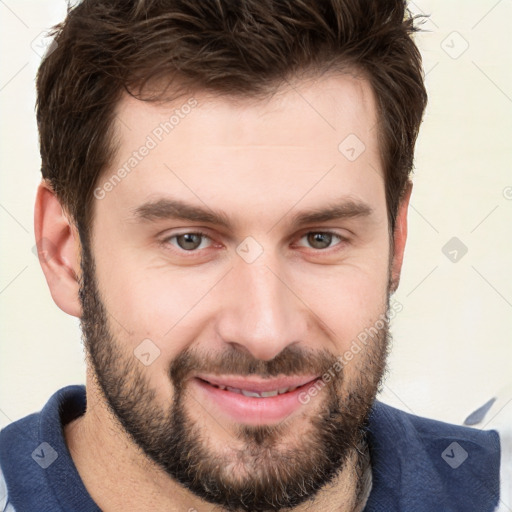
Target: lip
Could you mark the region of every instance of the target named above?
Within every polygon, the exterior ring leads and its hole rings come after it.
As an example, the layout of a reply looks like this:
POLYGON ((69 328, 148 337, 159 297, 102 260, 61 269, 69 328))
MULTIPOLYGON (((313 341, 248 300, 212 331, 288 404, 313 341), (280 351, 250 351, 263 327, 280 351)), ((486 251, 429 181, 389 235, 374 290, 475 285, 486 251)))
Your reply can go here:
POLYGON ((205 374, 196 375, 196 377, 218 386, 226 386, 260 393, 266 391, 270 391, 278 389, 297 387, 307 384, 316 379, 318 375, 294 376, 286 376, 269 379, 263 379, 255 377, 245 377, 233 375, 222 376, 205 374))
POLYGON ((232 421, 249 425, 257 425, 277 423, 283 420, 302 406, 298 396, 309 388, 320 376, 293 376, 266 380, 236 376, 197 376, 191 380, 191 384, 196 388, 210 409, 212 403, 215 409, 232 421), (214 385, 220 385, 257 392, 269 391, 298 386, 296 390, 270 397, 248 397, 238 393, 218 388, 214 385))

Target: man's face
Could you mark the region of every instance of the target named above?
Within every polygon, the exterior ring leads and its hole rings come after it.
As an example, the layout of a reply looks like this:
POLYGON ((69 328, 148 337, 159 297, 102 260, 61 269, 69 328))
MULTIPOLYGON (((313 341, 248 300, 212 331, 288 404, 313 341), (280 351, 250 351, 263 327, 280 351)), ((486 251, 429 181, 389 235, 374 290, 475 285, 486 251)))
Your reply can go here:
POLYGON ((93 368, 110 407, 135 442, 169 474, 202 498, 234 510, 273 510, 301 503, 333 479, 360 441, 360 433, 384 369, 388 332, 380 319, 387 310, 389 291, 390 247, 383 175, 378 151, 375 102, 368 83, 348 76, 338 76, 291 87, 264 101, 236 100, 199 93, 162 106, 125 97, 118 106, 116 125, 120 146, 114 163, 97 184, 90 254, 84 253, 81 296, 83 308, 82 327, 93 368), (351 349, 359 334, 380 324, 379 333, 358 350, 351 349))

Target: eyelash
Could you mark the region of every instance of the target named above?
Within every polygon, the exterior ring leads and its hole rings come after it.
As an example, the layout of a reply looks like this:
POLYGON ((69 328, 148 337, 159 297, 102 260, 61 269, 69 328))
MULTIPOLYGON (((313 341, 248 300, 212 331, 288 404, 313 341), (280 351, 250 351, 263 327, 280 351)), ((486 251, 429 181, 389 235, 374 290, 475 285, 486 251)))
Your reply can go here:
MULTIPOLYGON (((322 249, 317 249, 310 247, 308 248, 314 251, 321 253, 326 253, 337 246, 348 242, 348 239, 333 231, 325 230, 309 231, 302 233, 298 240, 301 240, 305 237, 311 234, 323 234, 330 235, 334 238, 339 239, 339 242, 322 249)), ((198 235, 211 241, 212 241, 211 237, 206 232, 199 230, 187 231, 175 234, 165 238, 161 241, 161 245, 167 249, 170 244, 170 240, 175 239, 181 236, 189 234, 194 235, 198 235)), ((169 250, 177 251, 183 254, 188 254, 192 257, 201 251, 206 249, 193 249, 188 251, 173 245, 173 248, 169 250)))

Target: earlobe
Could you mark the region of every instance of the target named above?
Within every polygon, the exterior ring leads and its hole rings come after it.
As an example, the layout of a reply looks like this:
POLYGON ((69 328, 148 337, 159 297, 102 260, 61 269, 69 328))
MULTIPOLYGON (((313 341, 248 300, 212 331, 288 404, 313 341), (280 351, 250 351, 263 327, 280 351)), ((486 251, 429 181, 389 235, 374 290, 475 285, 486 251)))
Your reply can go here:
POLYGON ((36 198, 34 217, 35 234, 39 260, 53 299, 57 306, 65 312, 73 316, 81 317, 81 307, 79 299, 80 252, 80 244, 77 230, 74 224, 68 219, 50 185, 43 180, 39 185, 36 198))
POLYGON ((391 287, 390 292, 394 293, 398 287, 400 280, 401 271, 407 236, 407 222, 408 208, 413 185, 409 180, 404 194, 399 204, 393 237, 393 245, 394 249, 393 254, 393 258, 391 268, 391 287))

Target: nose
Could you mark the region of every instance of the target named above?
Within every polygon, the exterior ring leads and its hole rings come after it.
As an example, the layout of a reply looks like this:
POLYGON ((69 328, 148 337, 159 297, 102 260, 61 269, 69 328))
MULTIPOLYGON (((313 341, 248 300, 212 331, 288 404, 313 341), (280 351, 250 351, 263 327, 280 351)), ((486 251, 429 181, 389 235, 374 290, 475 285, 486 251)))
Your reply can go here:
POLYGON ((224 285, 222 310, 217 318, 218 333, 223 341, 239 349, 247 351, 255 358, 263 360, 271 360, 288 346, 304 341, 307 334, 308 310, 305 304, 293 289, 289 274, 275 259, 261 257, 257 262, 248 263, 239 258, 224 285))

